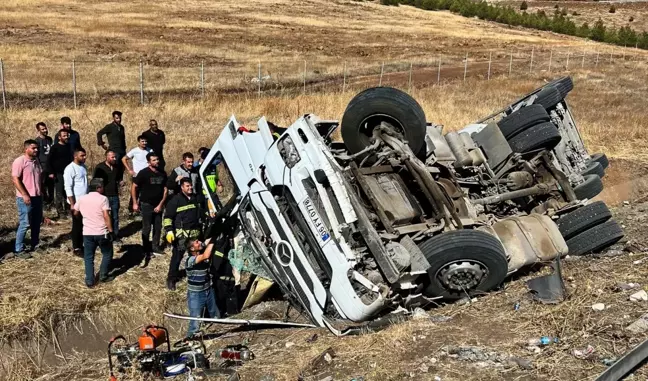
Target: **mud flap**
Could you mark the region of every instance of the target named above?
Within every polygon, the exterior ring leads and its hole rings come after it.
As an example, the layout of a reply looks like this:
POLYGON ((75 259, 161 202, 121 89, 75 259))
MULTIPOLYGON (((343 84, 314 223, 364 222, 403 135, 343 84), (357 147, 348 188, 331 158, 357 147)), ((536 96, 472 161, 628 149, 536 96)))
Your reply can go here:
POLYGON ((526 282, 534 300, 547 304, 557 304, 561 302, 565 299, 565 288, 561 270, 560 257, 557 257, 552 266, 553 270, 552 274, 532 279, 526 282))

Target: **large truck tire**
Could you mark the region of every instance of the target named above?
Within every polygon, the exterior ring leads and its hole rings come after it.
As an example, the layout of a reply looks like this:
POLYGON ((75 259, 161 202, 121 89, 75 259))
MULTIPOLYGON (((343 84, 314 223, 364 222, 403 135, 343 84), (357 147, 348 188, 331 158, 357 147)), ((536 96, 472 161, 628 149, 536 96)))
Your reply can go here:
POLYGON ((572 255, 577 256, 600 251, 612 245, 620 240, 624 235, 623 230, 615 220, 611 219, 603 223, 595 226, 581 233, 566 241, 569 249, 569 254, 572 255))
POLYGON ((560 93, 556 87, 550 85, 545 87, 536 94, 536 99, 533 104, 538 104, 543 106, 547 110, 553 109, 555 106, 563 100, 560 93))
POLYGON ((596 153, 592 155, 591 154, 589 162, 598 162, 602 166, 604 170, 608 168, 609 164, 609 161, 605 153, 596 153))
POLYGON ((426 119, 422 108, 411 96, 400 90, 389 87, 374 87, 357 94, 349 103, 342 118, 341 133, 344 143, 351 154, 357 153, 369 146, 373 131, 383 121, 390 123, 402 133, 413 153, 418 154, 425 144, 426 124, 426 119))
POLYGON ((584 176, 592 174, 599 176, 601 178, 603 178, 605 174, 605 171, 602 165, 598 162, 594 161, 591 161, 587 164, 586 169, 580 174, 584 176))
POLYGON ((443 233, 427 240, 419 246, 430 265, 428 269, 429 282, 424 290, 424 294, 429 297, 442 297, 446 299, 457 299, 490 291, 500 285, 504 280, 507 274, 508 268, 507 258, 501 242, 494 236, 478 230, 457 230, 443 233))
POLYGON ((504 137, 508 139, 514 136, 525 129, 543 122, 549 122, 550 118, 544 107, 538 104, 534 104, 526 107, 523 107, 517 111, 512 113, 509 115, 504 117, 497 123, 504 137))
POLYGON ((606 204, 601 201, 597 201, 581 207, 560 217, 557 221, 558 227, 563 237, 567 240, 585 231, 610 219, 612 215, 606 204))
POLYGON ((573 88, 574 87, 573 82, 571 77, 567 76, 559 79, 553 82, 552 84, 558 91, 560 95, 561 99, 564 99, 573 88))
POLYGON ((515 152, 524 153, 539 149, 552 149, 560 142, 561 138, 559 131, 553 123, 549 122, 545 122, 528 128, 508 140, 511 149, 515 152))
POLYGON ((603 189, 603 184, 601 179, 598 175, 591 174, 584 176, 585 181, 579 185, 574 188, 574 192, 576 196, 576 198, 580 200, 593 198, 599 194, 603 189))

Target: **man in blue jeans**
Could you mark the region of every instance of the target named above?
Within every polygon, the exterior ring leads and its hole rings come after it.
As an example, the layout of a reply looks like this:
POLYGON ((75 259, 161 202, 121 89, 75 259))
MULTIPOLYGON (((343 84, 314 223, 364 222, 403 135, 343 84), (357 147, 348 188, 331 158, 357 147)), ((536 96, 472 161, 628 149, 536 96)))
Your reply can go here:
POLYGON ((96 178, 102 179, 104 188, 104 194, 108 199, 112 220, 112 225, 114 234, 116 241, 119 241, 119 213, 120 209, 119 190, 123 183, 122 175, 117 165, 116 153, 109 149, 105 154, 105 161, 97 165, 94 170, 93 179, 96 178))
POLYGON ((95 287, 94 259, 96 248, 99 247, 102 254, 99 276, 99 282, 111 282, 114 278, 109 276, 110 266, 113 255, 113 233, 111 217, 109 213, 110 209, 107 197, 103 195, 104 187, 102 179, 97 178, 91 181, 89 187, 89 193, 80 197, 74 205, 74 212, 75 216, 81 215, 83 227, 84 260, 85 266, 85 283, 88 288, 95 287))
MULTIPOLYGON (((205 308, 209 318, 220 317, 220 313, 217 307, 212 285, 210 274, 210 265, 209 261, 214 251, 214 244, 207 241, 207 245, 199 240, 195 240, 190 243, 188 249, 189 255, 185 262, 188 287, 187 298, 189 313, 191 317, 201 317, 205 308)), ((193 336, 199 330, 199 322, 191 320, 186 338, 193 336)), ((216 251, 215 255, 223 256, 216 251)))
POLYGON ((14 160, 12 164, 12 181, 16 190, 16 200, 19 216, 19 224, 16 235, 15 250, 16 256, 23 259, 31 258, 31 255, 25 251, 24 241, 27 230, 31 229, 31 250, 35 249, 39 242, 40 226, 43 218, 41 184, 42 176, 42 168, 38 160, 38 143, 31 139, 24 142, 24 154, 14 160))

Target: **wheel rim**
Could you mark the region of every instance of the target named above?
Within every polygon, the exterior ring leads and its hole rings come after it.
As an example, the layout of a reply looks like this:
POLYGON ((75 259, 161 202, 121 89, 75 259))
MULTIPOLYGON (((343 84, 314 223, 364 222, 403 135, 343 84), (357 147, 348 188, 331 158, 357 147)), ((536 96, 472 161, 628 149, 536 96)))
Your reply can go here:
POLYGON ((388 115, 382 114, 374 114, 369 116, 362 121, 360 125, 360 133, 368 138, 373 137, 373 133, 374 129, 380 126, 381 122, 387 122, 396 129, 398 133, 404 134, 405 129, 398 120, 388 115))
POLYGON ((437 271, 436 278, 447 288, 454 291, 466 291, 477 287, 488 275, 488 268, 482 263, 475 260, 458 260, 445 265, 437 271))

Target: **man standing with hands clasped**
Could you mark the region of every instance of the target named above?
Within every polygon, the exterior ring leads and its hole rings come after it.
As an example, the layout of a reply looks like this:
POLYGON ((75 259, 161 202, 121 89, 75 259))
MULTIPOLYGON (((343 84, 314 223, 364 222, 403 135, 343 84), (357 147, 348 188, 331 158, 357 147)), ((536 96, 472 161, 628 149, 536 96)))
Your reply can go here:
POLYGON ((123 174, 122 158, 125 156, 126 152, 125 127, 121 124, 122 120, 122 113, 119 111, 113 111, 112 116, 113 120, 112 123, 108 124, 99 131, 97 133, 97 144, 106 150, 110 149, 115 151, 118 168, 123 174), (108 144, 103 141, 104 134, 107 138, 108 144))
POLYGON ((19 225, 16 233, 15 250, 16 256, 23 259, 31 258, 31 255, 25 252, 24 240, 27 230, 31 228, 31 239, 32 249, 35 249, 39 242, 40 227, 42 218, 42 212, 41 182, 42 170, 38 159, 38 143, 34 140, 29 139, 24 142, 24 154, 14 160, 12 166, 12 180, 16 190, 16 200, 19 216, 19 225))
MULTIPOLYGON (((68 165, 64 171, 64 184, 68 202, 72 211, 78 199, 87 194, 88 187, 87 178, 87 170, 85 165, 86 157, 86 151, 82 148, 75 149, 73 162, 68 165)), ((71 235, 74 255, 83 257, 83 244, 82 221, 78 216, 73 215, 72 220, 72 231, 71 235)))
POLYGON ((116 155, 114 151, 108 150, 105 155, 105 161, 97 165, 94 170, 93 179, 102 179, 103 183, 103 195, 106 196, 109 204, 112 220, 112 226, 115 240, 119 242, 119 212, 120 208, 119 191, 120 187, 123 183, 122 179, 116 167, 116 155))
POLYGON ((141 170, 134 179, 131 189, 131 194, 133 201, 132 207, 135 212, 141 211, 142 219, 142 239, 143 249, 148 259, 152 253, 161 255, 160 242, 162 223, 162 213, 167 195, 167 189, 166 184, 167 178, 166 173, 158 169, 159 162, 159 158, 156 153, 152 152, 147 154, 148 167, 141 170), (151 232, 151 228, 153 228, 153 240, 152 245, 149 237, 151 232))

